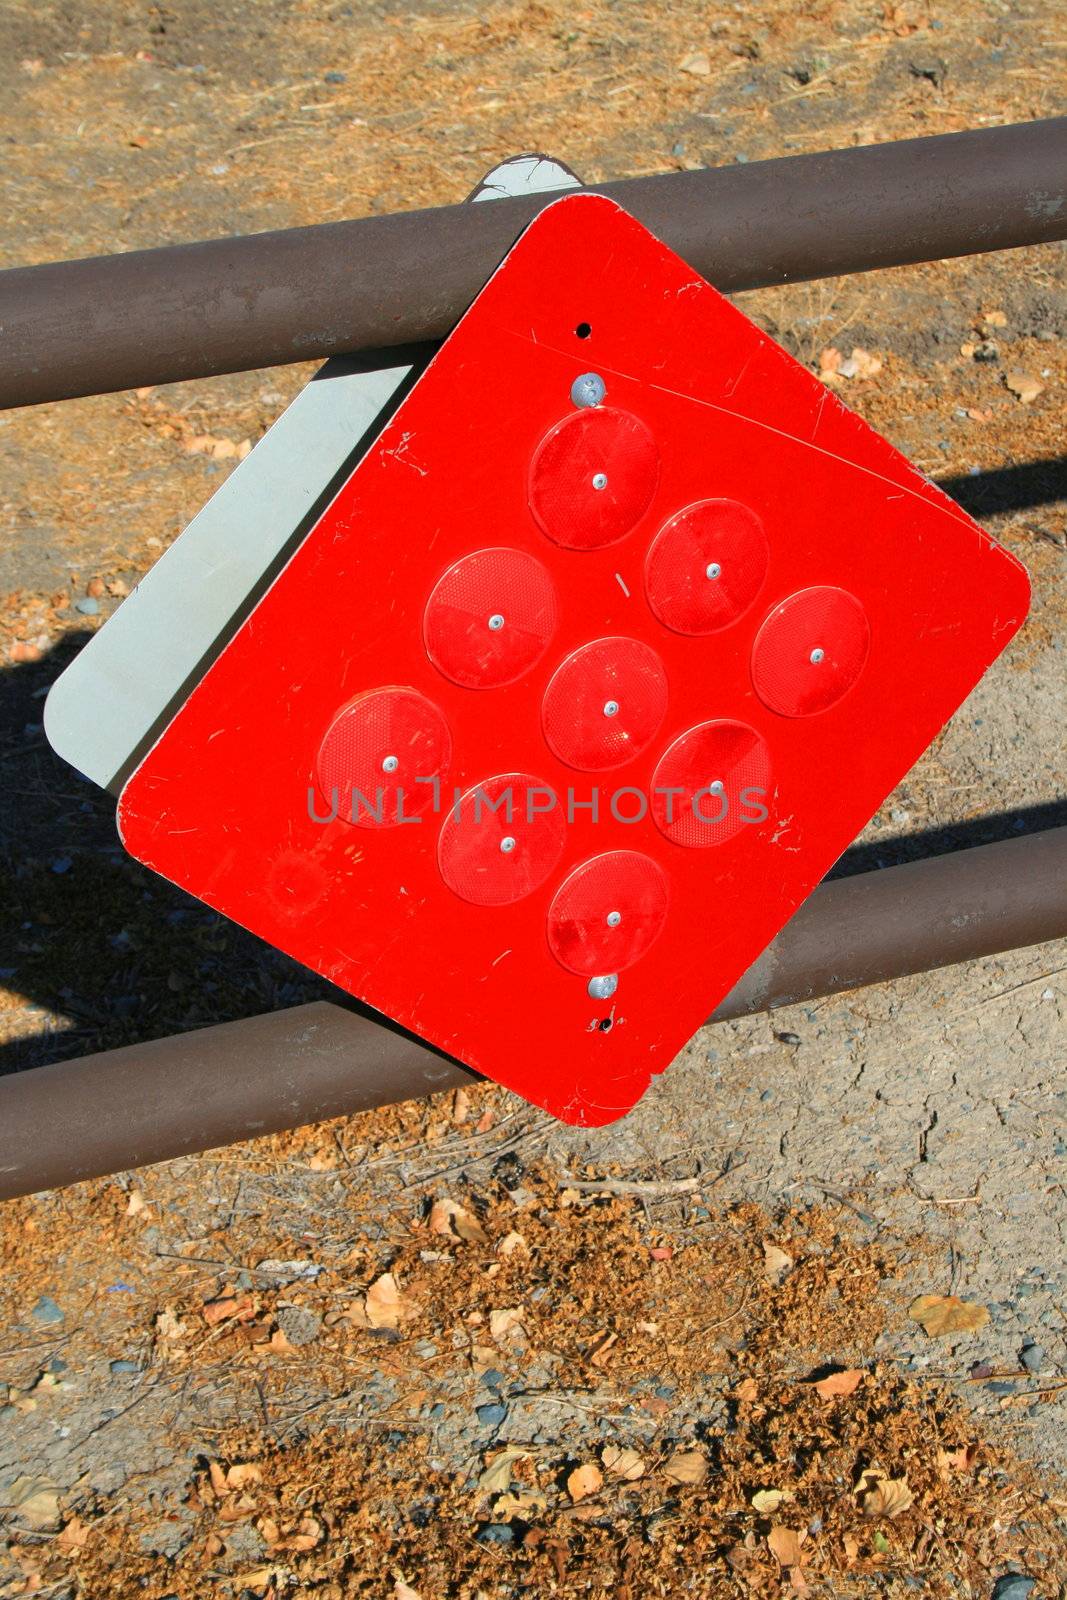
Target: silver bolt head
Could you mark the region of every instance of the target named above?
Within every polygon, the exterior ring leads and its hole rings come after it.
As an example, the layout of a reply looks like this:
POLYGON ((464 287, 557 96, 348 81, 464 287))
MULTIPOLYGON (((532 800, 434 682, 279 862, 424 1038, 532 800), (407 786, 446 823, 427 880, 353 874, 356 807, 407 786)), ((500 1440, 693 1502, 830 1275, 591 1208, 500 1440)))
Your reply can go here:
POLYGON ((600 491, 607 487, 608 480, 607 475, 603 472, 597 472, 592 479, 592 486, 595 490, 600 491))
POLYGON ((618 702, 612 699, 607 701, 603 708, 603 714, 607 717, 614 717, 619 713, 620 707, 618 702))
POLYGON ((494 613, 488 619, 488 626, 491 631, 499 631, 504 627, 505 619, 503 615, 499 613, 494 613))
POLYGON ((724 781, 716 779, 709 786, 709 792, 716 795, 721 795, 724 791, 724 781))
POLYGON ((706 566, 705 573, 708 580, 715 580, 719 578, 721 574, 721 565, 716 562, 711 562, 706 566))
POLYGON ((618 974, 608 974, 591 977, 588 986, 588 993, 591 998, 598 999, 610 999, 616 991, 618 984, 618 974))
POLYGON ((574 405, 580 407, 595 407, 603 402, 607 390, 604 381, 598 374, 590 372, 581 375, 575 379, 571 387, 571 398, 574 405))
POLYGON ((394 755, 387 755, 382 762, 382 770, 387 773, 392 773, 398 770, 399 764, 399 758, 394 755))
POLYGON ((512 836, 505 836, 500 842, 500 849, 503 854, 511 853, 516 848, 516 839, 512 836))
POLYGON ((606 922, 608 927, 614 928, 620 925, 622 920, 622 915, 618 910, 607 913, 606 922))
POLYGON ((820 664, 824 659, 825 653, 822 648, 816 647, 811 651, 809 659, 812 664, 820 664))

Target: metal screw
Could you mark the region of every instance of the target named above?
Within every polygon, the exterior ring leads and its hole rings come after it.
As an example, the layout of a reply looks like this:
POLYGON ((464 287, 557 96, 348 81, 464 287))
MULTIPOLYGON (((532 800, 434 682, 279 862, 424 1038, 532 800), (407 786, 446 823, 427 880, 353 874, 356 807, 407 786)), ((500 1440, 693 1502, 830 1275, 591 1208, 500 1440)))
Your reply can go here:
POLYGON ((594 489, 600 491, 607 487, 608 480, 607 475, 602 472, 597 472, 592 479, 592 485, 594 489))
POLYGON ((811 651, 809 659, 812 664, 818 664, 823 661, 825 653, 822 648, 816 647, 811 651))
POLYGON ((614 928, 620 925, 622 918, 622 914, 618 911, 611 911, 606 918, 607 926, 614 928))
POLYGON ((708 564, 705 570, 706 576, 709 580, 715 580, 719 578, 721 574, 721 566, 718 562, 713 562, 708 564))
POLYGON ((607 999, 613 996, 618 986, 618 976, 614 973, 591 978, 588 985, 588 994, 595 999, 607 999))
POLYGON ((491 631, 498 631, 503 628, 505 621, 503 614, 495 613, 488 618, 488 626, 491 631))
POLYGON ((574 380, 571 389, 571 397, 573 404, 579 407, 591 407, 599 405, 605 397, 606 389, 604 381, 598 374, 590 372, 582 374, 574 380))
POLYGON ((516 848, 516 839, 512 836, 505 836, 500 842, 500 850, 504 853, 510 853, 516 848))
POLYGON ((709 792, 713 794, 720 795, 724 792, 724 784, 722 780, 714 780, 709 786, 709 792))
POLYGON ((397 756, 393 755, 387 755, 382 762, 382 770, 387 773, 395 772, 399 766, 399 760, 397 756))
POLYGON ((606 717, 613 717, 617 715, 620 709, 619 703, 615 700, 611 699, 604 704, 603 713, 606 717))

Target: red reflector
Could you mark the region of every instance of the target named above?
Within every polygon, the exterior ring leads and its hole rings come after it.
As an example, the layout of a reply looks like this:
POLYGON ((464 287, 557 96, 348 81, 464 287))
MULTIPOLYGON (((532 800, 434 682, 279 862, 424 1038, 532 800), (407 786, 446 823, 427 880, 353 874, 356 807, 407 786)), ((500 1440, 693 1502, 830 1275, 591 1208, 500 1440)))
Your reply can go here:
POLYGON ((569 549, 590 550, 615 543, 631 531, 651 504, 658 480, 658 453, 650 430, 635 416, 612 408, 586 408, 559 422, 538 445, 530 465, 529 502, 536 521, 551 540, 569 549))
POLYGON ((587 976, 622 972, 640 959, 658 936, 666 918, 669 894, 667 876, 651 857, 632 851, 613 851, 582 864, 566 880, 555 895, 548 912, 548 940, 554 956, 567 970, 587 976))
POLYGON ((620 766, 645 749, 660 727, 668 704, 668 681, 659 655, 647 644, 629 638, 605 638, 585 645, 566 658, 552 678, 543 697, 543 725, 545 738, 556 757, 578 770, 606 770, 620 766))
POLYGON ((653 773, 652 815, 658 827, 671 842, 693 849, 721 845, 745 828, 767 820, 772 776, 770 755, 765 741, 755 730, 740 722, 723 720, 705 723, 682 734, 667 750, 653 773))
POLYGON ((544 652, 557 626, 556 588, 544 565, 530 554, 515 549, 495 548, 474 552, 455 563, 438 582, 428 603, 424 619, 424 638, 427 652, 436 667, 451 681, 467 688, 495 688, 511 683, 532 667, 544 652))
POLYGON ((775 608, 761 625, 753 646, 752 675, 757 693, 768 708, 782 716, 797 717, 823 712, 838 702, 860 675, 868 656, 870 632, 865 612, 857 599, 843 590, 827 586, 811 588, 791 596, 775 608))
POLYGON ((738 620, 754 601, 767 575, 768 543, 760 520, 750 509, 734 500, 714 499, 695 504, 676 514, 660 530, 649 549, 645 571, 646 591, 651 609, 664 625, 686 635, 708 635, 738 620))
POLYGON ((471 788, 450 811, 442 826, 438 846, 438 863, 445 882, 461 899, 478 906, 501 906, 520 900, 538 888, 555 868, 564 847, 566 824, 554 789, 532 775, 511 773, 492 777, 471 788))
POLYGON ((395 826, 428 810, 435 796, 431 779, 443 777, 451 757, 451 736, 443 714, 431 701, 413 689, 392 687, 366 692, 348 705, 335 717, 320 745, 315 769, 327 814, 331 808, 341 819, 371 828, 395 826))

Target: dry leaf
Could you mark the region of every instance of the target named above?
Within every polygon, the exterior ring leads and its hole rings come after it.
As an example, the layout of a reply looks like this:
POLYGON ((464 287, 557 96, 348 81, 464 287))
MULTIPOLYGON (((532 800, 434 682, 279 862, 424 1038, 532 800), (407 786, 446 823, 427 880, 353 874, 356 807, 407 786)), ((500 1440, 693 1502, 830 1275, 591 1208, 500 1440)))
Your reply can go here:
POLYGON ((824 378, 836 374, 841 364, 842 358, 841 352, 835 347, 826 347, 819 354, 819 376, 824 378))
POLYGON ((285 1541, 285 1547, 290 1550, 300 1552, 310 1551, 323 1541, 325 1530, 323 1526, 316 1518, 309 1516, 302 1519, 296 1532, 285 1541))
POLYGON ((956 1474, 970 1470, 974 1465, 978 1451, 977 1444, 969 1444, 952 1451, 941 1449, 937 1450, 937 1467, 940 1476, 947 1481, 956 1474))
POLYGON ((758 1395, 758 1386, 755 1379, 750 1377, 743 1380, 734 1388, 733 1393, 736 1398, 743 1401, 751 1401, 756 1399, 758 1395))
POLYGON ((566 1479, 567 1492, 575 1503, 600 1490, 603 1480, 600 1469, 593 1463, 585 1463, 573 1469, 566 1479))
POLYGON ((797 1531, 776 1523, 767 1536, 767 1543, 772 1553, 783 1568, 792 1568, 800 1564, 801 1556, 801 1547, 806 1537, 806 1530, 797 1531))
POLYGON ((490 1313, 490 1335, 496 1342, 501 1343, 514 1339, 517 1331, 521 1332, 523 1327, 524 1307, 516 1307, 492 1309, 490 1313))
POLYGON ((240 1589, 247 1589, 254 1593, 264 1595, 271 1586, 278 1569, 272 1565, 234 1575, 231 1581, 240 1589))
POLYGON ((708 1469, 706 1457, 701 1450, 676 1451, 664 1464, 663 1471, 668 1481, 681 1485, 695 1485, 704 1481, 708 1469))
POLYGON ((368 1325, 372 1328, 397 1329, 402 1318, 411 1314, 410 1308, 405 1305, 395 1278, 392 1273, 385 1273, 372 1283, 367 1292, 364 1303, 364 1310, 368 1325))
POLYGON ((643 1476, 645 1471, 645 1463, 642 1457, 634 1450, 613 1445, 606 1445, 601 1452, 601 1462, 605 1471, 610 1477, 630 1481, 635 1481, 643 1476))
POLYGON ((619 1339, 617 1333, 606 1331, 598 1336, 590 1352, 589 1358, 592 1364, 602 1367, 606 1366, 610 1361, 613 1348, 619 1339))
POLYGON ((422 1600, 419 1592, 410 1587, 402 1578, 396 1577, 392 1600, 422 1600))
POLYGON ((776 1286, 781 1284, 794 1267, 794 1258, 779 1247, 767 1240, 763 1241, 764 1258, 764 1274, 776 1286))
POLYGON ((543 1512, 547 1507, 547 1497, 538 1490, 524 1490, 517 1493, 507 1492, 500 1495, 493 1503, 493 1517, 499 1521, 506 1521, 516 1516, 528 1519, 533 1514, 543 1512))
POLYGON ((90 1529, 76 1514, 65 1523, 56 1540, 56 1546, 60 1551, 68 1552, 83 1549, 88 1541, 90 1529))
POLYGON ((479 1477, 479 1488, 488 1493, 499 1493, 509 1489, 512 1477, 512 1470, 516 1463, 528 1457, 530 1453, 527 1449, 514 1446, 507 1446, 487 1457, 485 1469, 479 1477))
POLYGON ((256 1463, 237 1463, 230 1467, 226 1474, 226 1484, 232 1489, 242 1489, 253 1483, 261 1483, 263 1478, 262 1470, 256 1463))
POLYGON ((883 363, 879 358, 861 347, 854 347, 851 356, 845 361, 841 362, 837 370, 841 377, 865 379, 873 377, 882 370, 883 363))
POLYGON ((848 1369, 829 1374, 811 1385, 823 1400, 828 1400, 835 1397, 846 1397, 853 1394, 865 1375, 863 1369, 848 1369))
POLYGON ((186 1331, 185 1326, 173 1311, 167 1307, 155 1317, 154 1328, 157 1337, 164 1340, 172 1341, 182 1338, 186 1331))
POLYGON ((702 51, 696 51, 686 56, 679 65, 677 71, 700 77, 710 76, 712 69, 711 60, 707 53, 702 51))
POLYGON ((8 1494, 12 1506, 19 1519, 32 1528, 44 1530, 53 1527, 59 1519, 59 1502, 58 1491, 45 1480, 19 1476, 11 1485, 8 1494))
POLYGON ((509 1256, 518 1250, 527 1251, 527 1246, 524 1237, 516 1231, 511 1231, 497 1244, 497 1254, 504 1256, 509 1256))
POLYGON ((1024 404, 1031 404, 1044 390, 1044 384, 1030 374, 1018 369, 1012 369, 1005 374, 1004 381, 1009 390, 1024 404))
POLYGON ((204 1320, 211 1326, 216 1326, 233 1321, 244 1323, 249 1321, 255 1316, 255 1307, 253 1299, 249 1296, 239 1298, 227 1297, 205 1304, 202 1309, 204 1320))
POLYGON ((880 1467, 872 1466, 864 1471, 855 1491, 865 1518, 894 1518, 913 1506, 913 1498, 905 1480, 888 1478, 880 1467))
POLYGON ((475 1126, 475 1132, 479 1134, 483 1134, 489 1131, 493 1126, 495 1122, 495 1113, 490 1107, 481 1116, 475 1126))
POLYGON ((981 318, 982 322, 996 328, 1003 328, 1007 326, 1007 318, 1006 314, 999 310, 990 310, 982 313, 981 318))
POLYGON ((775 1489, 764 1489, 753 1494, 750 1502, 753 1508, 760 1514, 771 1514, 778 1509, 783 1502, 794 1498, 792 1491, 775 1489))
POLYGON ((256 1525, 260 1534, 268 1548, 276 1547, 280 1543, 281 1537, 279 1526, 273 1518, 265 1516, 259 1519, 256 1525))
POLYGON ((909 1307, 909 1315, 921 1324, 930 1337, 940 1337, 950 1334, 977 1331, 989 1321, 989 1310, 981 1304, 962 1300, 955 1296, 923 1295, 914 1300, 909 1307))
POLYGON ((457 1088, 454 1093, 452 1104, 452 1122, 456 1125, 461 1125, 467 1121, 470 1113, 470 1097, 468 1091, 463 1088, 457 1088))
POLYGON ((489 1243, 489 1239, 477 1218, 457 1203, 446 1197, 433 1202, 429 1217, 429 1228, 432 1233, 469 1242, 489 1243))
POLYGON ((134 1216, 145 1210, 146 1204, 143 1196, 140 1191, 135 1189, 130 1191, 127 1201, 126 1212, 127 1216, 134 1216))

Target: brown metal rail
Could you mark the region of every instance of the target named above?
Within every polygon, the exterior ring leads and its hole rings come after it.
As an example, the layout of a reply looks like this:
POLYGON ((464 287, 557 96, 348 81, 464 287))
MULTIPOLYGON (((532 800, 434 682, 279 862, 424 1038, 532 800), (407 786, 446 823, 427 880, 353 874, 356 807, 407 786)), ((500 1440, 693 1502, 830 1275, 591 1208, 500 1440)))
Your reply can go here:
MULTIPOLYGON (((547 195, 383 216, 83 260, 19 268, 0 273, 0 408, 443 338, 530 219, 554 197, 547 195)), ((1067 234, 1067 117, 935 137, 610 183, 595 189, 619 201, 720 289, 727 292, 1056 240, 1067 234)))
MULTIPOLYGON (((443 1090, 473 1080, 468 1070, 398 1030, 333 1004, 317 1003, 0 1078, 0 1199, 443 1090)), ((1067 935, 1067 827, 825 883, 804 905, 709 1020, 714 1022, 1067 935)))

